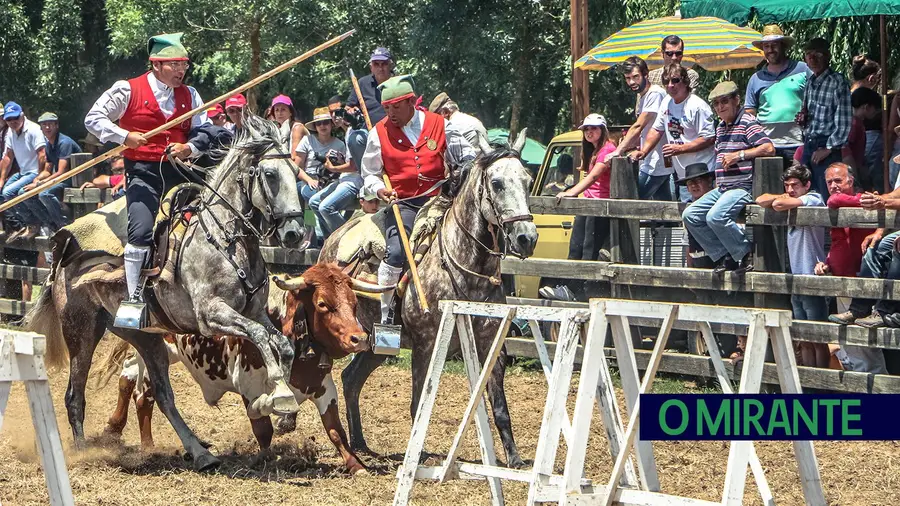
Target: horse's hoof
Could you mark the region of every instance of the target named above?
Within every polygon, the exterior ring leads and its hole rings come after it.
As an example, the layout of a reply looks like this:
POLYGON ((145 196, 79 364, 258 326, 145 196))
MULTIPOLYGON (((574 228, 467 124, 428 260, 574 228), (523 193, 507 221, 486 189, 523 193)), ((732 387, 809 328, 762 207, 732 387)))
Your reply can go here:
POLYGON ((221 465, 221 460, 214 456, 209 452, 203 452, 194 459, 194 469, 198 472, 204 472, 213 471, 221 465))
POLYGON ((353 477, 362 477, 369 476, 370 474, 366 468, 360 466, 359 468, 351 469, 349 474, 353 477))
POLYGON ((508 468, 515 469, 521 469, 525 467, 525 464, 521 458, 517 455, 510 459, 510 460, 508 464, 508 468))
POLYGON ((290 414, 285 416, 279 417, 275 424, 274 431, 275 436, 281 436, 285 435, 295 431, 296 427, 296 418, 290 414))
POLYGON ((285 385, 283 389, 279 384, 271 398, 272 406, 272 413, 280 416, 284 416, 299 412, 299 405, 293 393, 285 385))

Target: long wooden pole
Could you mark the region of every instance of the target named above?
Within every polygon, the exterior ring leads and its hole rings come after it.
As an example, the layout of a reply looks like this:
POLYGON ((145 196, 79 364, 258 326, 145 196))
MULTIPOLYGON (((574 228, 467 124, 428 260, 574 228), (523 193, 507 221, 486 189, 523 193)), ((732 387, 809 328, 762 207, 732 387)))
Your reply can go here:
MULTIPOLYGON (((398 205, 391 204, 396 222, 401 243, 407 258, 418 298, 419 305, 423 312, 429 313, 430 311, 421 283, 414 257, 412 253, 407 234, 403 225, 401 214, 398 205)), ((352 69, 350 69, 350 75, 352 84, 360 105, 368 130, 371 131, 373 126, 370 119, 365 101, 360 89, 358 81, 352 69)), ((383 179, 387 192, 393 191, 389 178, 387 174, 383 174, 383 179)))
POLYGON ((892 146, 886 142, 891 136, 889 131, 889 123, 890 113, 888 108, 887 85, 887 81, 889 76, 887 64, 887 33, 885 15, 880 15, 880 41, 881 79, 880 85, 882 100, 882 138, 883 162, 882 166, 883 174, 883 194, 890 193, 892 189, 890 185, 890 163, 892 152, 892 146))
MULTIPOLYGON (((216 104, 263 82, 353 35, 356 30, 351 30, 325 42, 236 88, 209 101, 204 104, 173 119, 161 126, 143 134, 143 138, 150 138, 171 128, 216 104)), ((126 149, 126 145, 120 145, 103 154, 85 163, 54 178, 50 178, 34 188, 0 205, 0 212, 10 208, 94 166, 121 153, 126 149)))

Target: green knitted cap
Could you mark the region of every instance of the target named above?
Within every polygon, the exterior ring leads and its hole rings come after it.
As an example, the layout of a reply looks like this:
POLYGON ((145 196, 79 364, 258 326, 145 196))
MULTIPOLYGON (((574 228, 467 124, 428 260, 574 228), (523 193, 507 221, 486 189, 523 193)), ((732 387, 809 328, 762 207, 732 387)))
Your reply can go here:
POLYGON ((377 87, 382 91, 381 98, 381 103, 389 103, 415 96, 414 86, 415 86, 413 77, 410 75, 400 75, 389 78, 377 87))
POLYGON ((181 41, 183 33, 171 33, 158 35, 151 37, 148 42, 148 51, 150 61, 188 60, 188 53, 181 41))

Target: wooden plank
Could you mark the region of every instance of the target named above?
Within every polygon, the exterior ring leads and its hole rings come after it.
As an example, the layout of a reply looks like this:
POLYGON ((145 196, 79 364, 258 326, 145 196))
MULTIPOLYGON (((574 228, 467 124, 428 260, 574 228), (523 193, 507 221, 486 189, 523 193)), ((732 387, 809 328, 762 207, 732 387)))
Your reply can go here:
POLYGON ((90 204, 107 203, 113 201, 111 189, 89 188, 82 189, 76 188, 68 188, 64 190, 63 201, 69 204, 90 204))
POLYGON ((0 264, 0 279, 9 279, 27 281, 34 283, 43 283, 49 273, 50 269, 46 268, 42 268, 28 267, 19 265, 7 264, 0 264))
MULTIPOLYGON (((26 393, 29 400, 30 408, 35 431, 35 437, 44 473, 51 506, 65 506, 74 505, 74 501, 62 446, 52 402, 49 382, 45 379, 36 381, 25 381, 26 393)), ((43 367, 43 358, 34 356, 35 367, 43 367)))
POLYGON ((49 251, 51 247, 48 237, 43 236, 37 236, 30 239, 23 239, 21 238, 6 242, 4 248, 25 250, 30 251, 49 251))
MULTIPOLYGON (((474 393, 478 386, 480 362, 478 358, 475 340, 470 316, 461 315, 457 317, 457 333, 461 347, 470 388, 470 392, 474 393)), ((489 425, 486 408, 483 397, 480 393, 475 416, 476 426, 483 464, 487 467, 497 467, 497 463, 493 437, 489 425)), ((487 480, 491 492, 492 506, 504 506, 505 503, 500 478, 490 477, 487 480)), ((440 476, 441 480, 449 474, 458 476, 458 466, 454 465, 452 467, 445 465, 440 476)), ((508 324, 502 336, 508 331, 508 324)))
MULTIPOLYGON (((803 388, 814 388, 844 392, 869 393, 900 393, 900 376, 844 371, 806 367, 797 367, 803 388)), ((678 353, 667 353, 663 357, 660 367, 661 372, 708 378, 716 378, 715 372, 709 357, 678 353)), ((507 351, 512 356, 527 358, 537 358, 532 341, 528 339, 510 337, 506 341, 507 351)), ((778 377, 774 364, 766 363, 763 369, 763 383, 778 384, 778 377)), ((640 371, 646 369, 650 352, 643 350, 635 350, 635 357, 640 371)), ((733 362, 727 359, 723 359, 729 378, 733 381, 740 378, 735 372, 733 362)), ((618 367, 614 348, 605 348, 605 355, 618 367)), ((581 363, 582 348, 578 348, 575 359, 577 364, 581 363)), ((547 342, 548 352, 555 352, 555 343, 547 342)))
POLYGON ((688 289, 808 295, 822 295, 894 300, 900 300, 900 282, 890 280, 828 276, 796 275, 778 273, 750 272, 740 278, 729 275, 717 276, 710 270, 617 264, 606 262, 533 258, 525 260, 507 258, 502 261, 503 274, 599 281, 608 281, 615 285, 630 285, 688 289))
POLYGON ((268 246, 260 246, 261 255, 265 263, 270 264, 311 266, 315 264, 318 260, 319 250, 314 248, 303 250, 291 249, 268 246))
MULTIPOLYGON (((790 328, 792 340, 818 343, 865 346, 887 349, 900 349, 900 329, 885 328, 869 329, 857 326, 847 326, 824 322, 793 320, 790 328)), ((554 301, 543 299, 536 299, 508 297, 507 302, 511 304, 534 305, 563 308, 588 308, 588 303, 554 301)), ((709 323, 715 334, 746 335, 749 327, 745 324, 733 323, 709 323)), ((653 318, 638 317, 629 317, 632 325, 647 327, 659 327, 661 320, 653 318)), ((700 331, 700 322, 691 322, 680 320, 673 327, 680 330, 700 331)))
POLYGON ((429 425, 440 382, 456 321, 453 312, 453 303, 441 303, 442 317, 440 322, 432 355, 429 364, 423 389, 412 427, 408 445, 403 462, 397 473, 398 477, 397 487, 393 501, 394 506, 405 506, 409 501, 409 496, 413 486, 417 468, 424 446, 426 433, 429 425))
MULTIPOLYGON (((635 264, 639 263, 640 249, 639 222, 635 220, 613 219, 610 224, 609 245, 609 250, 612 260, 616 262, 635 264)), ((638 168, 637 162, 625 157, 616 157, 612 161, 610 180, 610 198, 619 200, 638 199, 638 190, 637 186, 638 168)))
MULTIPOLYGON (((538 320, 552 322, 561 322, 572 318, 578 323, 583 323, 589 321, 589 313, 588 309, 563 311, 556 309, 537 306, 519 306, 517 312, 517 317, 524 320, 538 320)), ((501 318, 506 315, 510 306, 505 304, 483 303, 477 303, 465 301, 453 301, 455 314, 466 314, 474 316, 501 318)))
POLYGON ((33 304, 32 302, 28 302, 9 299, 0 299, 0 314, 20 316, 24 316, 31 308, 33 304))
MULTIPOLYGON (((830 209, 826 207, 803 207, 786 212, 782 212, 763 208, 756 205, 748 205, 740 221, 749 226, 757 225, 772 226, 805 226, 900 229, 900 212, 893 210, 867 210, 860 208, 850 208, 830 209)), ((678 202, 668 202, 637 200, 567 198, 557 203, 555 197, 529 197, 529 208, 533 214, 599 216, 613 218, 651 221, 682 222, 682 213, 686 205, 678 202)))
MULTIPOLYGON (((471 394, 469 402, 464 413, 456 435, 453 440, 444 462, 444 471, 439 479, 441 483, 446 481, 457 456, 466 430, 476 413, 476 409, 481 408, 480 414, 484 415, 484 393, 496 362, 500 355, 512 321, 516 316, 516 306, 510 306, 498 329, 479 376, 475 377, 469 376, 471 394)), ((469 363, 466 367, 473 372, 477 371, 479 367, 473 334, 469 334, 466 328, 468 342, 466 358, 469 363)), ((479 437, 485 436, 479 429, 479 437)), ((491 437, 489 430, 486 437, 491 437)), ((495 495, 494 502, 498 501, 495 495)), ((481 446, 485 446, 485 440, 481 446)))

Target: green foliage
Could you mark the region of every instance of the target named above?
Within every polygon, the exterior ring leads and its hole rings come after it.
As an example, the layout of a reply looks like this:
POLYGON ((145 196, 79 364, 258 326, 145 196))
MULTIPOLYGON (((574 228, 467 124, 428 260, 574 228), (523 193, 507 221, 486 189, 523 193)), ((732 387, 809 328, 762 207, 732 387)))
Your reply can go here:
MULTIPOLYGON (((571 127, 569 30, 570 18, 568 0, 525 0, 413 2, 409 0, 227 0, 0 0, 6 28, 0 35, 0 100, 18 100, 32 116, 53 108, 62 116, 63 130, 78 137, 83 131, 82 117, 94 99, 115 80, 132 77, 147 69, 146 40, 155 33, 182 31, 193 62, 189 81, 208 100, 342 32, 355 28, 355 36, 257 87, 248 97, 261 113, 272 97, 282 92, 291 96, 302 117, 308 118, 313 108, 324 105, 331 95, 349 95, 348 69, 352 67, 360 77, 368 73, 367 59, 374 46, 386 46, 394 53, 398 72, 414 74, 425 101, 444 90, 467 111, 479 116, 488 127, 508 127, 516 109, 520 126, 528 127, 531 136, 543 141, 571 127)), ((785 24, 784 29, 801 41, 820 34, 833 41, 834 67, 847 72, 852 55, 866 53, 877 59, 879 47, 877 19, 846 18, 833 20, 785 24)), ((588 0, 590 40, 593 45, 621 28, 642 20, 673 14, 679 0, 588 0)), ((631 122, 635 98, 615 69, 590 73, 592 110, 605 114, 614 125, 631 122)), ((702 72, 701 96, 727 74, 702 72)), ((744 87, 753 70, 732 72, 726 76, 744 87)), ((889 34, 898 33, 896 20, 888 21, 889 34)), ((892 56, 890 68, 900 63, 900 55, 892 56)))

